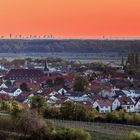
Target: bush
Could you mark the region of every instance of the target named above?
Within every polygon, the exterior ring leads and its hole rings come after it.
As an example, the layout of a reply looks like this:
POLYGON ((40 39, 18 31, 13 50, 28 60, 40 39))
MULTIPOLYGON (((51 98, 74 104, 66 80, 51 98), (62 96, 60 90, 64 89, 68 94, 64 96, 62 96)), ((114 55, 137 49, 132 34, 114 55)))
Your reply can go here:
POLYGON ((123 118, 121 118, 119 113, 117 111, 113 111, 115 112, 109 113, 106 115, 106 120, 109 122, 121 122, 119 121, 123 118))
POLYGON ((0 117, 0 129, 8 132, 15 132, 15 134, 20 134, 18 135, 7 135, 10 133, 0 133, 0 138, 3 139, 7 139, 11 138, 11 140, 14 139, 34 140, 90 140, 91 138, 91 137, 89 133, 85 131, 80 129, 66 128, 58 128, 55 126, 49 121, 47 121, 36 113, 36 112, 28 110, 21 110, 23 111, 19 113, 18 116, 14 117, 0 117), (16 138, 13 137, 17 136, 16 137, 16 138), (20 135, 21 134, 23 135, 20 135))
POLYGON ((17 117, 21 111, 21 110, 18 103, 16 101, 12 101, 12 105, 11 114, 13 117, 17 117))
POLYGON ((47 135, 49 132, 50 131, 48 126, 45 120, 35 112, 33 112, 26 110, 28 111, 24 111, 14 120, 15 124, 15 126, 14 124, 16 132, 20 132, 26 137, 27 135, 31 135, 31 138, 36 140, 40 140, 44 138, 43 137, 47 135))
POLYGON ((45 109, 44 116, 44 117, 49 118, 60 118, 60 109, 55 107, 49 107, 49 106, 45 109))
POLYGON ((9 117, 0 117, 0 130, 7 130, 8 131, 12 129, 13 127, 13 123, 11 118, 9 117))
POLYGON ((31 109, 36 110, 39 114, 43 114, 47 106, 47 104, 46 100, 43 96, 39 95, 35 95, 37 96, 33 96, 31 99, 31 109))
POLYGON ((62 119, 75 120, 80 121, 78 120, 87 121, 93 121, 97 113, 98 112, 94 109, 90 107, 86 107, 85 105, 79 104, 77 102, 77 104, 70 101, 65 101, 67 102, 64 102, 60 108, 61 117, 62 119))
POLYGON ((132 131, 130 134, 130 140, 140 140, 140 132, 136 131, 132 131))
POLYGON ((91 137, 89 133, 84 131, 84 130, 79 129, 67 128, 63 128, 65 129, 60 129, 53 133, 51 137, 52 139, 50 140, 91 140, 91 137))
POLYGON ((97 122, 105 122, 106 120, 105 121, 106 118, 102 115, 97 115, 96 117, 95 115, 94 121, 97 122))
POLYGON ((86 91, 89 83, 87 78, 86 78, 82 76, 79 76, 75 78, 74 83, 74 87, 73 85, 74 91, 82 92, 86 91))
POLYGON ((105 114, 105 122, 119 123, 126 124, 140 125, 140 114, 130 113, 125 112, 124 110, 119 110, 121 111, 115 111, 105 114))

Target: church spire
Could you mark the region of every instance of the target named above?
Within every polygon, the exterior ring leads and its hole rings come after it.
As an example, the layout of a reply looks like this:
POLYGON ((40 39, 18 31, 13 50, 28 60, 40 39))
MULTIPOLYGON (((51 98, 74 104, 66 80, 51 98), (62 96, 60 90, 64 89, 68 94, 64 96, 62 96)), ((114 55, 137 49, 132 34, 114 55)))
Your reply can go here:
POLYGON ((48 59, 45 60, 44 71, 49 71, 47 60, 48 59))

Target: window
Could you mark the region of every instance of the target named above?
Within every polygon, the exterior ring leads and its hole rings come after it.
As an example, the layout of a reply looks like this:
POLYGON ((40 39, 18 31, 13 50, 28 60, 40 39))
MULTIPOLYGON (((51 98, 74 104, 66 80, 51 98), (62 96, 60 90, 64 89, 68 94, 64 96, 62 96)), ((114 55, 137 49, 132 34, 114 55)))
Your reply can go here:
POLYGON ((130 106, 127 106, 127 109, 130 109, 130 106))

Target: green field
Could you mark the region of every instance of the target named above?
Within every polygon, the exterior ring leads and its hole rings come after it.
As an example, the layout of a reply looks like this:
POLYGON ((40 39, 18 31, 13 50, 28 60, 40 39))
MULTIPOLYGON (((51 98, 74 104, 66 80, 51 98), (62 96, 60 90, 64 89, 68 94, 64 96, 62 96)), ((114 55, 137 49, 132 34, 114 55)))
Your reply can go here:
POLYGON ((92 132, 91 134, 92 138, 92 140, 128 140, 128 138, 122 137, 117 135, 105 134, 96 132, 92 132))

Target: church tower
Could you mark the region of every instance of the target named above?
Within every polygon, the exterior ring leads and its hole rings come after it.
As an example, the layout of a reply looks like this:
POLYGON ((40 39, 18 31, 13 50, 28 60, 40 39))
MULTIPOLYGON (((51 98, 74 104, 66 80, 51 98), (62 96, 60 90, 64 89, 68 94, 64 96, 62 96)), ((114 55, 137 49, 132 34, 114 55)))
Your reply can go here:
POLYGON ((49 67, 47 61, 48 60, 45 60, 44 71, 49 71, 49 67))

